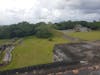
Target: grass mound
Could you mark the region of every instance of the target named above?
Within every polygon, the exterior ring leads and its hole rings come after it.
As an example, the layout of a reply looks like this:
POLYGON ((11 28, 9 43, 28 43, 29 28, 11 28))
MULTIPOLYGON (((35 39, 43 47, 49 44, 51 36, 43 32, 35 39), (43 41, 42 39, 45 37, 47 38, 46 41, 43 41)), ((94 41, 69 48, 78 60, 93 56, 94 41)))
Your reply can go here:
POLYGON ((49 63, 53 61, 53 53, 52 51, 55 44, 62 43, 66 43, 70 41, 68 41, 61 36, 61 33, 57 32, 59 31, 54 31, 55 36, 52 38, 52 41, 50 41, 47 39, 41 39, 34 36, 27 37, 23 38, 23 42, 19 45, 16 46, 15 50, 13 50, 12 55, 13 53, 13 58, 11 63, 7 66, 0 68, 0 70, 2 70, 13 69, 22 67, 34 65, 41 64, 49 63))

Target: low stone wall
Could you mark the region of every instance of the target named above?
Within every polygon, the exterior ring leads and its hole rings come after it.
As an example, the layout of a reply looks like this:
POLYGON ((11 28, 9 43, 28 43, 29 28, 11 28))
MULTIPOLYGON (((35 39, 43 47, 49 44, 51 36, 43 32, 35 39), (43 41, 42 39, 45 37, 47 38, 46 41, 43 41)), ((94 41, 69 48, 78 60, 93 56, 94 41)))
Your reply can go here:
POLYGON ((17 69, 9 70, 4 71, 0 72, 0 75, 100 75, 100 64, 99 63, 97 64, 90 64, 86 65, 80 64, 77 60, 76 62, 70 63, 62 62, 58 62, 46 64, 33 66, 26 67, 17 69))
MULTIPOLYGON (((19 68, 20 69, 6 70, 6 71, 0 71, 0 75, 46 75, 51 73, 56 73, 61 71, 64 72, 65 70, 71 70, 77 67, 75 67, 79 63, 79 61, 77 61, 72 63, 66 63, 66 62, 55 62, 55 63, 48 63, 48 64, 36 65, 36 66, 28 66, 28 67, 19 68), (70 66, 71 65, 71 66, 70 66)), ((78 67, 78 66, 77 66, 78 67)))

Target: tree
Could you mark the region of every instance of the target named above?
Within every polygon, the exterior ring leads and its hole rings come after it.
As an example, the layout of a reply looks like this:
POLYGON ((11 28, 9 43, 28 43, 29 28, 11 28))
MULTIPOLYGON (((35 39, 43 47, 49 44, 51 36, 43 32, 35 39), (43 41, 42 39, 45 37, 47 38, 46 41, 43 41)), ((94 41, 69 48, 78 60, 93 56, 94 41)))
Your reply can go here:
POLYGON ((49 38, 53 36, 52 29, 50 26, 46 25, 41 25, 37 27, 36 30, 36 36, 40 38, 49 38))

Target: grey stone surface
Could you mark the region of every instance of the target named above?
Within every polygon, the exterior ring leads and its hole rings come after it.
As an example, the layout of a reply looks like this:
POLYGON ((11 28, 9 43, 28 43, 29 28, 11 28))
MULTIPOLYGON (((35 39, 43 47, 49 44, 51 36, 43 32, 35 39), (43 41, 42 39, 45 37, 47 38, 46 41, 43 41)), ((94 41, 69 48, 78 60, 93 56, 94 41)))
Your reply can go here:
POLYGON ((88 32, 92 30, 86 27, 81 26, 83 25, 77 24, 74 28, 73 30, 77 32, 88 32))
MULTIPOLYGON (((100 46, 95 44, 90 44, 94 42, 89 43, 85 42, 86 43, 75 43, 65 44, 61 44, 55 45, 53 53, 54 53, 54 60, 55 58, 54 62, 56 60, 57 63, 57 60, 61 59, 61 61, 72 62, 76 60, 79 61, 95 62, 96 62, 100 61, 100 46)), ((98 43, 100 44, 99 40, 98 43)))

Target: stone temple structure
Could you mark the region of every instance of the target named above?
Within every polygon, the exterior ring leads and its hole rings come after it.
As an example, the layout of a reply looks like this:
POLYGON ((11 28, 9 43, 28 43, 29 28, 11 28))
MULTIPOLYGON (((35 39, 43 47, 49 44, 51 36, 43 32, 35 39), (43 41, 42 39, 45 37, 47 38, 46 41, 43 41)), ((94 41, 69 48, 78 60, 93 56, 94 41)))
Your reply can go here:
POLYGON ((74 28, 73 30, 77 32, 88 32, 92 30, 86 27, 81 26, 83 25, 77 24, 74 28))

